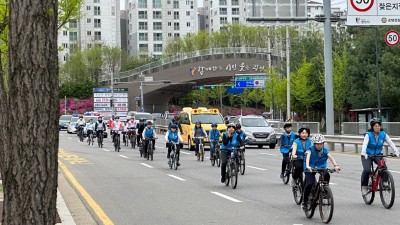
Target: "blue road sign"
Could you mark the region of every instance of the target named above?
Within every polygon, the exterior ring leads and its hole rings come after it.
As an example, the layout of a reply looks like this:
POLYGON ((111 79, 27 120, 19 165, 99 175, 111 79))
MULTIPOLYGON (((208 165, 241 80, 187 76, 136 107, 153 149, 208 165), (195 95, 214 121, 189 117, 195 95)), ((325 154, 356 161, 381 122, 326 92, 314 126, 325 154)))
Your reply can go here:
POLYGON ((244 92, 244 89, 242 88, 229 88, 226 90, 226 94, 240 94, 244 92))
POLYGON ((250 74, 248 75, 235 75, 235 88, 263 88, 265 87, 265 83, 267 79, 266 75, 260 74, 250 74))

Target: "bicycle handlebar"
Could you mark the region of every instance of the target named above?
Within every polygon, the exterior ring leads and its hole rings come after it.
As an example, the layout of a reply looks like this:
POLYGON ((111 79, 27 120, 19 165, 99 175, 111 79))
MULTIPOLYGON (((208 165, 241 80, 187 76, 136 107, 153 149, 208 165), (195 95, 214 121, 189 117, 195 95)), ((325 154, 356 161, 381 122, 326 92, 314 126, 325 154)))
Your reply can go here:
POLYGON ((332 173, 337 172, 333 169, 325 168, 324 169, 312 168, 312 172, 322 173, 323 172, 327 172, 332 173))
POLYGON ((376 155, 368 156, 368 159, 372 159, 380 157, 379 158, 395 157, 398 157, 393 153, 388 154, 390 155, 376 155))

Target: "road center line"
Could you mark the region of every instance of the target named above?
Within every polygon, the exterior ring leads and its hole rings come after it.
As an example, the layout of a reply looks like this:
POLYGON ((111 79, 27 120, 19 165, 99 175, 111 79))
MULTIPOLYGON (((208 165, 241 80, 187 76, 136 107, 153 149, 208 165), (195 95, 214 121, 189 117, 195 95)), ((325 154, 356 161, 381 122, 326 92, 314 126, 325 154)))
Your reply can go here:
POLYGON ((102 150, 109 152, 111 150, 103 149, 102 150))
POLYGON ((249 168, 265 171, 266 170, 268 169, 265 169, 257 167, 249 166, 245 166, 249 168))
POLYGON ((163 147, 155 146, 155 148, 159 148, 162 149, 166 147, 163 147))
POLYGON ((391 171, 389 172, 395 173, 399 173, 400 175, 400 171, 389 170, 391 171))
POLYGON ((177 176, 169 174, 165 174, 167 175, 178 180, 182 181, 186 181, 186 180, 177 176))
POLYGON ((120 157, 125 158, 130 158, 128 157, 123 155, 119 155, 120 157))
POLYGON ((222 194, 218 192, 211 192, 211 193, 221 197, 229 200, 233 202, 239 203, 242 202, 242 201, 235 199, 226 195, 222 194))
POLYGON ((151 166, 145 163, 140 163, 140 164, 149 168, 153 168, 153 166, 151 166))
POLYGON ((191 153, 183 151, 180 151, 180 153, 190 155, 191 153))
POLYGON ((266 153, 258 153, 261 154, 273 156, 278 156, 276 154, 266 153))

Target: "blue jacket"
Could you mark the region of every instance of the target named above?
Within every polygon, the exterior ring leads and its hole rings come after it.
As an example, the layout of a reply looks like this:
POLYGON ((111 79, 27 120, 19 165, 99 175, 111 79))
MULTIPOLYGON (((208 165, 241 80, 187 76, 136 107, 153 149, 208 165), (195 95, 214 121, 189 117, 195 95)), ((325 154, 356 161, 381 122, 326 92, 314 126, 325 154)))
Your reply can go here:
POLYGON ((283 132, 283 133, 280 138, 280 152, 284 154, 290 153, 289 152, 292 147, 293 142, 294 143, 296 135, 292 130, 288 136, 287 132, 283 132))
POLYGON ((312 145, 311 139, 309 138, 306 139, 305 148, 304 150, 302 142, 300 138, 298 138, 294 141, 297 145, 296 155, 299 157, 304 157, 304 154, 312 145))
POLYGON ((242 140, 243 141, 245 141, 246 136, 244 131, 242 129, 239 133, 237 132, 242 140))
POLYGON ((384 131, 380 131, 378 141, 378 143, 377 143, 373 132, 370 131, 365 134, 369 136, 369 141, 367 147, 366 152, 368 156, 372 155, 376 155, 381 153, 382 151, 383 145, 386 138, 386 134, 384 131))
POLYGON ((232 148, 236 148, 238 147, 240 143, 239 144, 238 137, 240 140, 240 136, 235 132, 230 140, 229 138, 228 140, 228 133, 226 132, 225 131, 224 136, 225 138, 222 143, 220 150, 225 152, 231 150, 232 148))
POLYGON ((219 141, 221 135, 219 130, 215 130, 214 132, 214 130, 210 130, 209 133, 209 137, 210 141, 219 141))
MULTIPOLYGON (((328 156, 327 156, 329 152, 327 148, 323 147, 323 149, 319 152, 316 150, 314 146, 313 146, 309 149, 311 152, 309 164, 309 165, 311 168, 315 168, 320 169, 327 168, 327 164, 328 156)), ((306 160, 304 160, 304 172, 309 172, 306 167, 306 160)))
POLYGON ((178 135, 178 131, 176 130, 175 132, 169 131, 168 134, 168 140, 173 142, 178 143, 179 140, 178 135))
POLYGON ((143 131, 145 131, 143 135, 144 137, 144 138, 148 139, 146 138, 154 138, 154 129, 152 126, 150 129, 148 128, 143 131))

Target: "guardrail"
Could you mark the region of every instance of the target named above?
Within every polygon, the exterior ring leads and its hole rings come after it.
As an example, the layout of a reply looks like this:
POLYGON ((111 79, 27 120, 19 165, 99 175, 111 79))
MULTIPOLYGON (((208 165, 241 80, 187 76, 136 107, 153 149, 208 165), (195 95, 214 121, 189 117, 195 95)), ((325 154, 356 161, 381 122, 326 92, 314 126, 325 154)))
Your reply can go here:
MULTIPOLYGON (((361 135, 365 133, 369 128, 369 122, 344 122, 340 125, 342 126, 341 133, 343 135, 361 135)), ((382 127, 385 131, 387 133, 394 136, 400 136, 400 122, 382 122, 382 127)))
MULTIPOLYGON (((311 133, 320 133, 320 123, 318 122, 291 122, 292 126, 292 131, 293 131, 297 133, 298 129, 305 126, 309 128, 310 128, 311 133)), ((276 121, 267 121, 272 125, 276 133, 281 133, 284 131, 283 127, 286 122, 276 121)))

